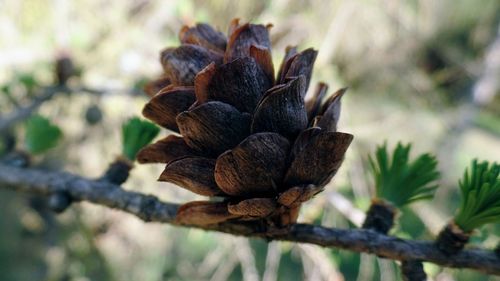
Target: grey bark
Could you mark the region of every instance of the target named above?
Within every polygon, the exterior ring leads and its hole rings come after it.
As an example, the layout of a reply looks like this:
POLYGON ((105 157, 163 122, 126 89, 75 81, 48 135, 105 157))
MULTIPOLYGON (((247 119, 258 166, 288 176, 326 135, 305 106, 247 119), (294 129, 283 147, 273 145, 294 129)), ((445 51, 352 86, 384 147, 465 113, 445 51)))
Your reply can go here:
MULTIPOLYGON (((468 249, 451 256, 446 255, 438 249, 433 241, 420 241, 403 239, 378 233, 372 230, 356 229, 339 229, 307 224, 295 224, 285 229, 272 229, 255 222, 228 222, 220 224, 205 226, 186 226, 250 237, 258 237, 270 240, 277 240, 316 244, 324 247, 339 248, 359 252, 374 254, 384 258, 403 261, 410 260, 416 260, 434 263, 445 267, 460 268, 468 268, 489 274, 500 275, 500 258, 492 251, 477 249, 468 249)), ((136 216, 147 222, 167 223, 178 226, 175 217, 178 205, 161 201, 155 196, 126 190, 117 185, 101 181, 92 180, 64 172, 54 172, 37 170, 29 168, 18 168, 0 164, 0 187, 33 194, 49 195, 59 191, 67 192, 74 201, 86 201, 127 212, 136 216)))

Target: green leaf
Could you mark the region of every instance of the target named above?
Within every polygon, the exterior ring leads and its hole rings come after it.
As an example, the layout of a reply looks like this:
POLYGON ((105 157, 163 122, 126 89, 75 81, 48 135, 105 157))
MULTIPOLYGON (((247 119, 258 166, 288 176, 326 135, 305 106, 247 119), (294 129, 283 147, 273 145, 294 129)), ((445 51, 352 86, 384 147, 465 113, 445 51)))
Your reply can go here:
POLYGON ((53 124, 46 118, 39 115, 34 115, 27 120, 25 128, 25 145, 27 151, 33 154, 39 154, 44 152, 51 148, 55 147, 62 136, 62 132, 59 127, 53 124))
POLYGON ((158 134, 160 129, 152 123, 147 121, 142 120, 137 117, 133 117, 123 124, 122 129, 122 133, 123 149, 122 154, 128 158, 129 160, 134 161, 135 157, 139 150, 150 143, 158 134))
POLYGON ((500 165, 496 163, 491 164, 487 161, 479 162, 475 158, 470 168, 465 170, 463 178, 459 181, 459 185, 462 199, 454 222, 463 230, 467 232, 486 224, 500 221, 500 165))
POLYGON ((437 170, 437 160, 432 154, 422 154, 412 161, 410 159, 411 144, 405 145, 398 143, 391 156, 387 149, 387 144, 385 143, 378 147, 375 153, 375 157, 369 157, 370 166, 375 180, 376 196, 390 202, 394 205, 399 208, 410 203, 420 200, 431 199, 437 186, 433 182, 439 178, 439 173, 437 170))

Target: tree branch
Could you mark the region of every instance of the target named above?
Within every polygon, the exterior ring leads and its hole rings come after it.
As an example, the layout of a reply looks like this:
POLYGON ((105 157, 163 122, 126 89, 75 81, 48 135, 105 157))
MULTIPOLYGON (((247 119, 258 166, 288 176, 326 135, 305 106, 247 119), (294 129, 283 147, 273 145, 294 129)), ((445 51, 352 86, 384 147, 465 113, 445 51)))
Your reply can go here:
POLYGON ((83 86, 79 87, 70 88, 66 86, 48 86, 41 88, 40 92, 41 92, 38 96, 34 97, 30 104, 23 107, 19 107, 8 114, 0 117, 0 133, 2 133, 9 129, 14 125, 28 118, 45 102, 49 100, 56 94, 60 92, 72 93, 77 92, 84 92, 93 95, 121 94, 125 93, 129 93, 131 95, 138 94, 132 90, 124 89, 98 89, 86 87, 83 86))
POLYGON ((46 101, 52 98, 57 92, 61 90, 61 87, 48 87, 44 88, 41 94, 33 99, 30 104, 23 107, 18 108, 7 115, 0 118, 0 133, 1 133, 9 129, 15 124, 26 119, 31 116, 33 112, 37 109, 46 101))
MULTIPOLYGON (((304 224, 295 224, 286 229, 270 229, 256 222, 229 222, 216 225, 204 226, 190 226, 203 229, 222 232, 237 235, 259 237, 271 240, 278 240, 316 244, 324 247, 339 248, 359 252, 369 253, 393 260, 419 260, 453 268, 468 268, 491 274, 500 275, 500 258, 491 251, 476 249, 465 250, 453 256, 447 256, 437 249, 432 241, 415 241, 379 234, 371 230, 326 228, 321 226, 304 224)), ((0 187, 31 193, 49 195, 55 192, 67 192, 74 200, 86 201, 131 213, 145 221, 159 222, 177 225, 175 218, 178 205, 160 201, 157 197, 136 192, 124 190, 119 186, 101 181, 91 180, 65 172, 53 172, 37 170, 29 168, 18 168, 0 164, 0 187)))

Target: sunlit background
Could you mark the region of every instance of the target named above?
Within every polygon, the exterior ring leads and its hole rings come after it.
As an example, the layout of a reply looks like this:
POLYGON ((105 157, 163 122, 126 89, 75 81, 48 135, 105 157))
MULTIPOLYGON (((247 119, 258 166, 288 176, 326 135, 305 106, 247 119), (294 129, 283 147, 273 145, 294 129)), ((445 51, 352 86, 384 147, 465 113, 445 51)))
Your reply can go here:
MULTIPOLYGON (((35 93, 28 88, 52 84, 53 80, 53 62, 57 56, 71 56, 81 73, 74 83, 99 90, 99 94, 78 93, 58 96, 44 104, 38 111, 62 127, 64 134, 63 142, 44 156, 36 159, 37 165, 49 169, 63 169, 90 177, 98 177, 119 153, 120 124, 132 115, 139 115, 147 98, 140 90, 144 82, 160 74, 159 52, 163 47, 179 45, 176 34, 182 25, 205 21, 226 32, 230 20, 236 17, 256 23, 272 23, 273 60, 279 65, 287 45, 298 45, 300 49, 311 47, 319 50, 312 82, 324 81, 330 85, 330 92, 348 86, 349 90, 343 102, 340 130, 354 134, 355 139, 338 174, 322 193, 303 207, 299 221, 346 228, 354 227, 363 220, 363 212, 368 208, 372 186, 366 156, 386 140, 391 147, 400 141, 413 143, 413 153, 432 152, 438 156, 442 173, 441 186, 433 201, 419 203, 404 211, 393 233, 401 237, 432 240, 452 215, 457 205, 457 180, 472 158, 500 161, 500 2, 496 0, 327 1, 323 0, 231 1, 186 1, 32 0, 0 0, 0 115, 12 111, 16 105, 29 103, 35 93), (85 118, 90 108, 98 108, 103 114, 102 122, 91 126, 85 118)), ((312 246, 262 241, 144 222, 130 215, 85 203, 76 205, 61 215, 50 213, 41 199, 0 189, 0 280, 124 280, 385 280, 401 280, 396 263, 372 256, 312 246)), ((157 195, 166 201, 182 203, 196 198, 193 194, 157 180, 163 165, 136 166, 124 188, 157 195)), ((490 277, 468 270, 443 269, 431 264, 424 264, 431 280, 495 280, 490 277)), ((500 241, 500 225, 490 225, 474 233, 472 244, 491 249, 500 241)), ((14 133, 23 135, 22 125, 14 133)))

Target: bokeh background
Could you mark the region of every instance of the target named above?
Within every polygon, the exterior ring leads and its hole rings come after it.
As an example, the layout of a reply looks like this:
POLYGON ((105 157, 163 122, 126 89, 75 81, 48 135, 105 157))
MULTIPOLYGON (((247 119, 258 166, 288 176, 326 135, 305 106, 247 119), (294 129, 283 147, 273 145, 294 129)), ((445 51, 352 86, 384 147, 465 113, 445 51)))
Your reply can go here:
MULTIPOLYGON (((362 221, 373 187, 367 164, 367 155, 386 140, 391 147, 400 141, 413 143, 413 153, 432 152, 438 156, 442 178, 435 199, 405 209, 393 234, 406 238, 433 239, 457 208, 457 181, 472 158, 500 161, 500 2, 496 0, 382 0, 336 1, 314 0, 243 1, 201 0, 165 1, 127 0, 0 0, 0 116, 33 99, 37 87, 49 85, 53 82, 53 63, 56 57, 66 55, 72 58, 80 74, 69 83, 100 90, 97 94, 81 92, 57 96, 42 105, 39 112, 63 128, 64 140, 48 153, 35 159, 36 165, 48 169, 63 169, 90 177, 98 177, 119 152, 121 123, 132 115, 139 115, 147 97, 140 91, 144 81, 154 78, 162 71, 157 58, 162 47, 179 45, 176 34, 183 24, 209 22, 225 32, 230 20, 236 17, 257 23, 272 23, 273 56, 276 64, 280 62, 286 46, 313 47, 319 50, 312 82, 325 81, 330 85, 330 92, 347 85, 350 89, 344 99, 340 130, 354 134, 355 138, 340 172, 322 193, 303 207, 299 221, 338 227, 354 227, 362 221), (90 126, 86 118, 89 108, 97 108, 104 116, 99 123, 90 126)), ((401 280, 396 263, 371 256, 315 246, 262 241, 144 222, 132 216, 85 203, 74 206, 61 215, 51 213, 42 199, 0 189, 0 280, 124 280, 383 280, 401 280)), ((168 201, 181 203, 195 199, 193 194, 156 180, 163 167, 159 165, 141 166, 137 165, 124 188, 158 195, 168 201)), ((424 264, 431 280, 500 280, 467 270, 452 270, 424 264)), ((476 232, 471 244, 492 249, 500 239, 500 225, 490 225, 476 232)), ((19 137, 17 147, 22 149, 23 123, 12 132, 19 137)))

